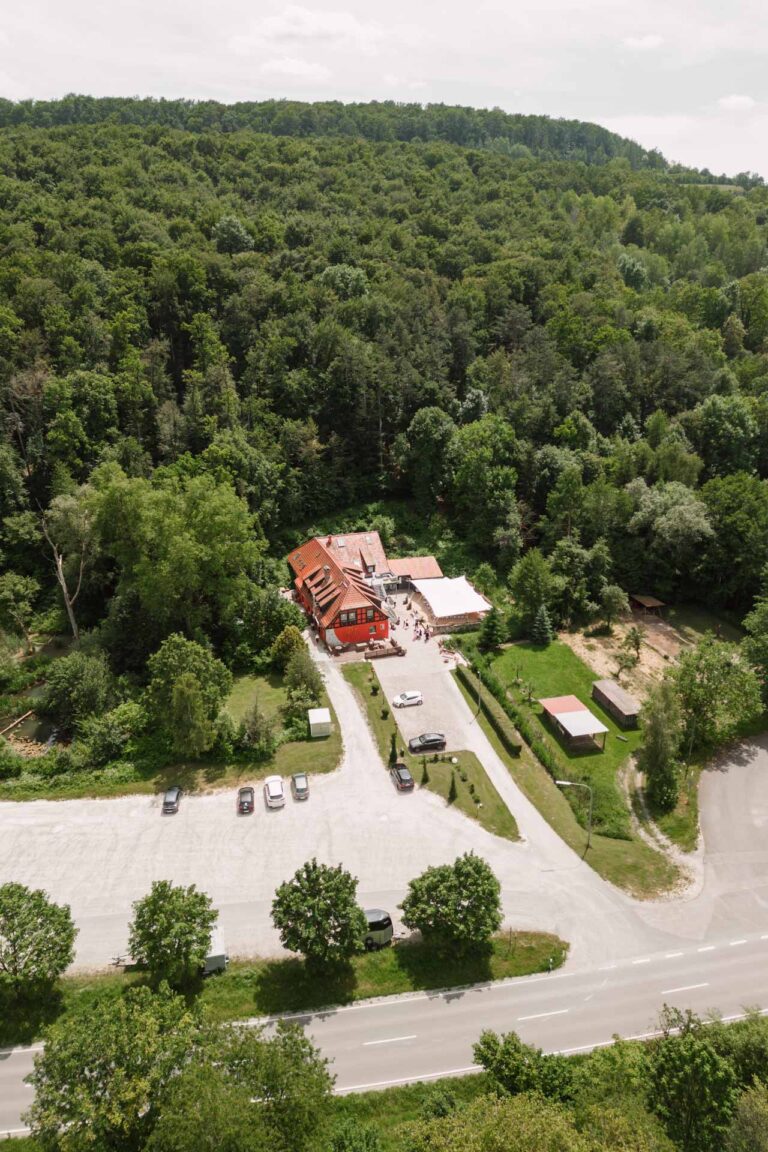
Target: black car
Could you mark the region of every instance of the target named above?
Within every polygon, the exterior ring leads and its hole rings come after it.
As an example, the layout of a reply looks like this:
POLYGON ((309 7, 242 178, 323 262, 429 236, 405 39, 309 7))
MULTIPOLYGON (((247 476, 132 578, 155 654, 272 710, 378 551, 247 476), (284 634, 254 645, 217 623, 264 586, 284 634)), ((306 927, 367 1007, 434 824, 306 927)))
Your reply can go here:
POLYGON ((409 791, 414 789, 414 780, 408 768, 403 763, 396 763, 389 772, 398 791, 409 791))
POLYGON ((254 811, 255 797, 254 789, 249 786, 239 788, 237 802, 237 810, 239 814, 252 814, 254 811))
POLYGON ((182 789, 178 786, 172 786, 166 792, 164 796, 162 808, 163 814, 176 814, 179 809, 180 801, 182 794, 182 789))
POLYGON ((413 738, 409 742, 409 751, 413 754, 418 754, 433 751, 441 751, 445 749, 446 745, 446 738, 443 733, 433 732, 429 732, 413 738))

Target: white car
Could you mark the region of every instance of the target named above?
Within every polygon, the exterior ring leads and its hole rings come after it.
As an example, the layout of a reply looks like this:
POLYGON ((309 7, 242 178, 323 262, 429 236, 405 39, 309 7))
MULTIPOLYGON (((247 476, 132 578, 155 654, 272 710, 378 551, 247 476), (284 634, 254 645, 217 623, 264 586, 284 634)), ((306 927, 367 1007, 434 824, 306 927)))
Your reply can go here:
POLYGON ((285 792, 282 778, 279 776, 271 776, 265 779, 264 786, 264 794, 267 807, 272 808, 279 808, 285 806, 285 792))
POLYGON ((423 695, 421 691, 412 690, 403 692, 394 698, 393 703, 394 707, 399 708, 422 705, 423 703, 423 695))

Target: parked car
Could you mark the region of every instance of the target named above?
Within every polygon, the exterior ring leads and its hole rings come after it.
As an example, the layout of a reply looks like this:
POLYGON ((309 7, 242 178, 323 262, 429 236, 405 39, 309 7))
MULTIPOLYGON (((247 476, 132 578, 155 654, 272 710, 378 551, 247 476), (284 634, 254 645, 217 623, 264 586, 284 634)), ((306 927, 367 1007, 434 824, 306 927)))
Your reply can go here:
POLYGON ((239 788, 237 802, 237 810, 239 814, 253 814, 255 805, 255 795, 254 788, 249 786, 239 788))
POLYGON ((441 751, 445 749, 446 745, 446 738, 443 733, 433 732, 428 732, 413 738, 409 741, 409 751, 413 754, 418 754, 431 751, 441 751))
POLYGON ((173 786, 168 788, 164 796, 162 807, 162 814, 176 814, 179 809, 180 802, 182 795, 182 790, 180 786, 173 786))
POLYGON ((396 763, 389 772, 398 791, 410 791, 414 789, 414 780, 408 768, 403 763, 396 763))
POLYGON ((379 909, 369 909, 364 912, 367 922, 367 931, 364 940, 364 947, 369 951, 381 949, 391 942, 393 935, 393 925, 391 917, 386 911, 379 909))
POLYGON ((420 691, 414 690, 410 690, 402 693, 395 697, 392 702, 394 708, 400 708, 412 706, 419 706, 423 704, 423 695, 420 691))
POLYGON ((291 788, 294 799, 298 801, 309 799, 309 781, 306 773, 294 773, 291 779, 291 788))
POLYGON ((285 795, 283 781, 281 777, 277 776, 270 776, 265 779, 264 786, 264 794, 266 803, 269 808, 279 808, 284 806, 285 802, 285 795))

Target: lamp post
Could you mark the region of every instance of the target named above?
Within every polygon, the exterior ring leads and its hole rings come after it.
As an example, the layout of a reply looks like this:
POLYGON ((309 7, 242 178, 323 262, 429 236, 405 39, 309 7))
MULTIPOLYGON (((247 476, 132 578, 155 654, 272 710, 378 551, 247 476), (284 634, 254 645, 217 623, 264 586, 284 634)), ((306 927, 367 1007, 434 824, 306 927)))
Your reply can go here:
POLYGON ((581 788, 586 789, 589 795, 588 827, 587 828, 587 840, 585 852, 589 850, 591 843, 591 835, 593 808, 593 791, 591 786, 586 783, 562 780, 559 779, 554 781, 560 788, 581 788))

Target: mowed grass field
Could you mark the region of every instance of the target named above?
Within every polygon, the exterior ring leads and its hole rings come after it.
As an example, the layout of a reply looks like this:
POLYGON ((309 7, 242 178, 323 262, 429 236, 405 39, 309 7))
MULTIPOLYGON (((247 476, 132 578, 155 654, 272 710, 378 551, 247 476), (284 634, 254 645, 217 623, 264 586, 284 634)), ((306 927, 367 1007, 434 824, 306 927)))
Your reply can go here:
MULTIPOLYGON (((624 730, 591 697, 593 681, 599 678, 566 644, 556 640, 545 648, 525 642, 512 645, 493 661, 492 670, 495 676, 511 690, 517 706, 529 714, 543 736, 556 747, 569 779, 587 782, 593 788, 594 802, 593 827, 608 836, 629 838, 631 834, 630 815, 617 779, 618 769, 639 746, 640 730, 624 730), (591 744, 588 750, 573 750, 545 717, 538 698, 574 694, 608 729, 604 750, 591 744), (518 681, 531 686, 532 702, 530 706, 518 681)), ((574 796, 574 804, 581 802, 574 796)))
POLYGON ((388 765, 392 734, 396 735, 398 759, 406 765, 413 776, 417 786, 425 786, 448 802, 452 776, 456 785, 456 798, 453 803, 469 818, 477 820, 488 832, 512 840, 520 839, 516 821, 500 797, 474 753, 466 751, 424 757, 411 755, 406 749, 389 704, 381 691, 373 695, 370 688, 379 683, 369 664, 361 662, 343 666, 343 675, 355 690, 377 744, 384 766, 388 765), (428 779, 424 783, 425 765, 428 779))

